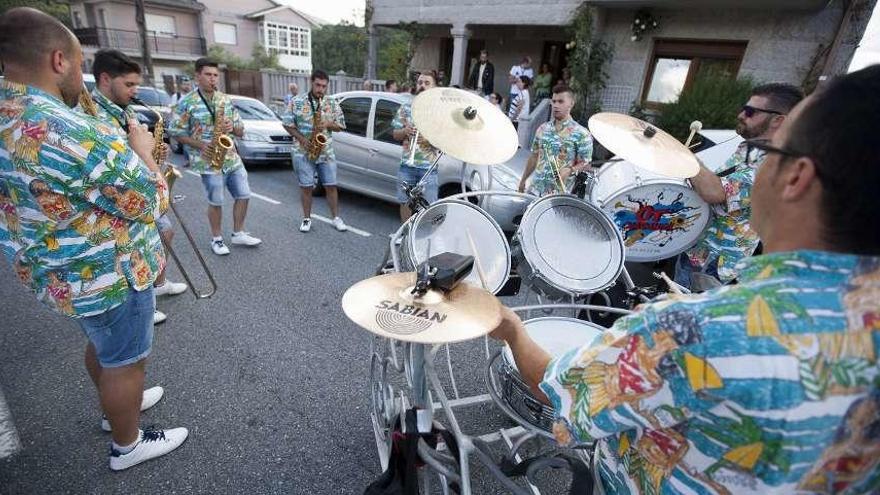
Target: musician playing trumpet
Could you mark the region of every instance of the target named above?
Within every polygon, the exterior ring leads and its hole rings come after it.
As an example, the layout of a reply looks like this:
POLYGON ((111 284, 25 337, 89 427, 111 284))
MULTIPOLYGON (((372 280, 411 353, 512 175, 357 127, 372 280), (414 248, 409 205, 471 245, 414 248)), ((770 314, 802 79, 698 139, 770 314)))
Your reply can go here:
POLYGON ((339 231, 346 231, 347 227, 339 215, 337 183, 337 167, 331 134, 345 129, 345 123, 343 113, 336 99, 326 94, 329 84, 329 76, 324 70, 315 70, 310 77, 311 86, 308 93, 294 97, 286 109, 282 121, 285 129, 296 141, 291 151, 293 165, 301 191, 302 220, 299 230, 304 233, 311 230, 311 206, 316 174, 326 192, 327 201, 333 217, 333 225, 339 231))
MULTIPOLYGON (((118 50, 102 49, 95 54, 93 69, 96 85, 90 95, 95 103, 96 118, 113 127, 121 137, 126 137, 129 124, 138 122, 135 112, 130 105, 132 98, 136 96, 139 87, 142 83, 141 67, 126 55, 118 50)), ((154 285, 156 295, 176 295, 184 292, 187 288, 186 284, 172 282, 165 277, 164 266, 157 275, 154 285)), ((172 242, 174 234, 172 225, 167 213, 163 213, 155 222, 163 243, 167 245, 172 242)), ((160 150, 158 164, 160 168, 166 161, 169 148, 167 144, 158 142, 154 145, 160 150)), ((161 323, 166 319, 166 315, 157 309, 154 314, 154 323, 161 323)))
POLYGON ((200 174, 209 205, 207 214, 212 235, 211 248, 216 255, 228 255, 230 252, 223 239, 222 230, 222 207, 224 200, 224 186, 234 198, 232 244, 251 247, 259 245, 262 241, 244 230, 244 226, 251 192, 249 187, 246 169, 235 147, 231 145, 231 136, 243 137, 244 129, 240 115, 234 108, 228 95, 217 91, 219 76, 218 62, 208 58, 201 58, 195 61, 195 78, 199 88, 183 97, 176 105, 168 128, 169 135, 174 137, 183 145, 193 170, 200 174))
MULTIPOLYGON (((397 114, 392 123, 393 137, 403 145, 400 167, 398 173, 397 198, 400 205, 400 215, 401 221, 405 221, 413 214, 408 205, 408 198, 404 186, 415 186, 434 162, 438 150, 429 143, 423 136, 419 135, 412 118, 412 103, 404 103, 398 109, 397 114)), ((438 172, 436 169, 428 176, 423 193, 425 199, 430 203, 437 201, 439 192, 438 179, 438 172)), ((437 76, 434 70, 421 73, 417 80, 416 95, 437 86, 437 76)))

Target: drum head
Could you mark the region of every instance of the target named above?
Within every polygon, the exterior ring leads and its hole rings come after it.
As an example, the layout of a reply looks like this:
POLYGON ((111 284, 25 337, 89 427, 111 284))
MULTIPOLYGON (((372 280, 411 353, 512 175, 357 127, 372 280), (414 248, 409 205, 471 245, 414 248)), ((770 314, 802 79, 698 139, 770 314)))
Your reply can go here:
MULTIPOLYGON (((414 219, 406 240, 409 244, 408 250, 415 267, 432 256, 446 252, 477 257, 484 271, 488 291, 496 293, 504 286, 508 278, 511 266, 510 248, 501 228, 486 212, 469 202, 454 200, 444 200, 433 204, 414 219), (469 233, 477 252, 475 256, 468 238, 469 233)), ((465 280, 476 287, 483 287, 475 260, 474 268, 465 280)))
MULTIPOLYGON (((562 317, 544 317, 528 320, 523 323, 528 334, 537 344, 554 358, 560 357, 569 350, 589 344, 599 336, 605 329, 598 325, 578 319, 562 317)), ((505 346, 503 350, 503 358, 511 367, 516 368, 512 353, 509 347, 505 346)))
POLYGON ((620 234, 608 217, 598 208, 570 195, 554 195, 542 198, 531 204, 523 217, 517 236, 523 256, 532 268, 532 272, 552 286, 565 292, 580 295, 598 291, 612 284, 618 277, 623 267, 624 251, 620 234))

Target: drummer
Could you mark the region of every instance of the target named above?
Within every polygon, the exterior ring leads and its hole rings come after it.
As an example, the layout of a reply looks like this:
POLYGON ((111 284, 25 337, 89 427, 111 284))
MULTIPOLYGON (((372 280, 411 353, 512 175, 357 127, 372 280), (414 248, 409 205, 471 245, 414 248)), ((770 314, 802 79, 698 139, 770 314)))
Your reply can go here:
MULTIPOLYGON (((757 166, 762 160, 764 152, 754 147, 750 149, 745 141, 739 145, 722 170, 716 173, 701 165, 699 175, 691 179, 691 183, 697 193, 713 207, 714 215, 702 237, 694 247, 679 256, 675 274, 675 282, 696 291, 705 290, 719 283, 729 283, 738 277, 735 265, 744 257, 752 255, 759 243, 758 236, 750 226, 751 206, 750 196, 757 166), (690 277, 695 271, 712 278, 696 277, 690 277)), ((771 140, 793 107, 804 98, 801 90, 789 84, 772 83, 755 87, 750 97, 737 116, 736 132, 745 139, 771 140)))
POLYGON ((603 493, 760 493, 824 492, 873 493, 880 482, 880 392, 877 387, 880 337, 880 218, 877 214, 876 184, 880 183, 880 140, 874 139, 873 123, 880 112, 880 64, 836 79, 791 110, 790 117, 780 122, 771 142, 754 145, 765 153, 754 180, 751 224, 764 242, 765 255, 748 258, 738 265, 740 283, 735 290, 676 296, 644 306, 634 315, 620 320, 598 340, 554 360, 530 339, 519 319, 510 310, 491 336, 508 342, 522 376, 540 399, 553 406, 558 417, 553 433, 561 444, 595 442, 595 472, 603 493))
POLYGON ((528 178, 534 174, 529 192, 538 196, 571 191, 576 173, 582 170, 589 170, 593 144, 592 137, 588 130, 576 122, 570 115, 575 102, 575 97, 571 88, 565 85, 557 85, 552 92, 552 105, 553 119, 541 125, 537 130, 532 143, 530 156, 518 187, 519 192, 526 191, 528 178))

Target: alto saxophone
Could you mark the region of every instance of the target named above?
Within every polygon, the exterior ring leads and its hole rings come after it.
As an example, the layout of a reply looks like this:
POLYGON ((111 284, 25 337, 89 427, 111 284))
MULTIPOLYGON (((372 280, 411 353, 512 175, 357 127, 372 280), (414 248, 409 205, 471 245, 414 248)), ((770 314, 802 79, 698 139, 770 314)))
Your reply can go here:
POLYGON ((208 153, 211 167, 216 170, 221 170, 225 160, 227 152, 233 148, 233 140, 220 129, 217 128, 217 123, 225 121, 225 102, 221 97, 219 102, 215 107, 215 124, 212 135, 212 140, 208 147, 209 149, 208 153))
MULTIPOLYGON (((130 100, 135 104, 143 106, 153 112, 157 119, 154 128, 153 137, 154 135, 154 146, 151 154, 154 160, 159 167, 163 165, 162 160, 162 156, 164 133, 164 120, 160 112, 145 103, 136 97, 130 100)), ((170 191, 176 179, 181 177, 181 173, 173 165, 169 164, 164 171, 163 175, 170 191)))
POLYGON ((88 115, 93 117, 97 117, 98 113, 97 107, 87 88, 84 86, 82 91, 79 96, 79 105, 84 112, 88 115))
POLYGON ((313 113, 313 122, 312 120, 313 130, 312 135, 308 145, 307 156, 308 161, 314 162, 320 155, 326 146, 328 139, 327 135, 325 133, 316 131, 318 125, 322 120, 322 114, 321 101, 319 100, 316 110, 313 113))

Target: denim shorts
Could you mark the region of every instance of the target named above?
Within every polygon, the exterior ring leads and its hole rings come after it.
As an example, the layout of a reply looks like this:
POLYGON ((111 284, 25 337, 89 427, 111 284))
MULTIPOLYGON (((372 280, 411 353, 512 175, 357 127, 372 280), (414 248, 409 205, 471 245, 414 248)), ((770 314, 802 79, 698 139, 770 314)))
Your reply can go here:
POLYGON ((317 170, 321 184, 325 186, 337 186, 337 165, 335 161, 317 163, 309 162, 304 155, 296 153, 292 153, 292 161, 299 185, 304 188, 314 187, 315 183, 314 179, 316 168, 317 170))
POLYGON ((155 221, 157 227, 160 232, 164 232, 172 230, 173 228, 171 221, 166 212, 159 217, 155 221))
MULTIPOLYGON (((398 172, 397 183, 397 199, 400 204, 406 204, 408 199, 403 186, 404 183, 410 186, 414 186, 423 176, 427 170, 426 168, 411 167, 407 165, 401 165, 398 172)), ((436 169, 427 179, 423 193, 426 200, 430 203, 436 202, 438 198, 438 172, 436 169)))
POLYGON ((202 174, 201 179, 207 195, 209 204, 213 206, 222 206, 224 202, 224 197, 223 190, 225 186, 235 200, 248 199, 251 195, 248 182, 246 169, 243 166, 231 172, 222 174, 202 174))
POLYGON ((120 305, 100 314, 79 319, 78 321, 84 333, 96 349, 97 358, 101 366, 107 368, 121 367, 132 364, 145 358, 150 353, 153 339, 153 320, 155 308, 155 300, 153 288, 151 287, 143 291, 129 290, 125 301, 120 305))

